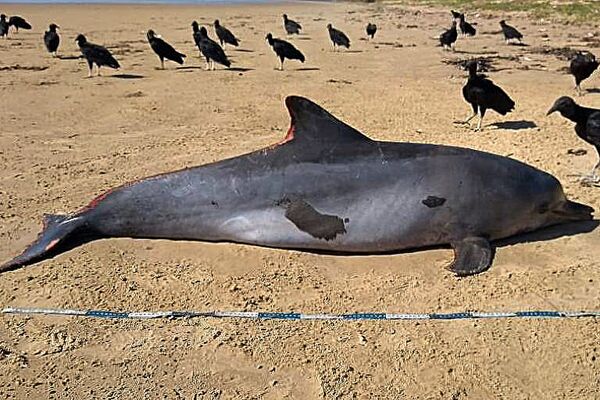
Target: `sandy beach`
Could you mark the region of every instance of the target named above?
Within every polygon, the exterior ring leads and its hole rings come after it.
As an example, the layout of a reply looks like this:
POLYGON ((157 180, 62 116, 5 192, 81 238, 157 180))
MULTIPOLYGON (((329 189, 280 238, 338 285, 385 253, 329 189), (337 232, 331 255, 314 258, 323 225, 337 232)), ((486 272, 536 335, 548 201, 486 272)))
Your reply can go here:
MULTIPOLYGON (((38 235, 43 214, 75 211, 109 188, 148 176, 231 157, 273 144, 284 137, 290 122, 283 101, 290 93, 308 97, 374 139, 457 145, 513 157, 553 174, 561 181, 569 198, 600 210, 600 188, 583 187, 572 174, 588 172, 597 161, 596 150, 576 137, 571 123, 557 115, 545 116, 557 96, 575 96, 573 79, 563 71, 568 62, 551 49, 567 46, 600 53, 599 26, 564 26, 515 14, 482 13, 468 16, 478 22, 476 37, 459 39, 454 53, 442 51, 434 38, 450 23, 450 10, 370 4, 298 3, 226 6, 146 5, 0 5, 0 13, 25 16, 34 27, 0 41, 0 263, 13 257, 38 235), (482 133, 452 123, 471 112, 460 93, 467 74, 452 63, 477 56, 489 56, 493 67, 488 75, 516 100, 516 110, 505 117, 489 112, 482 133), (190 25, 193 19, 206 26, 217 18, 241 39, 240 49, 225 48, 235 68, 206 71, 193 42, 190 25), (280 63, 264 39, 267 32, 285 39, 281 17, 284 12, 304 26, 304 34, 288 39, 306 55, 306 63, 286 62, 284 72, 274 70, 280 63), (104 70, 101 77, 86 80, 87 66, 73 40, 81 32, 92 42, 107 46, 123 66, 120 71, 104 70), (188 56, 184 68, 171 63, 162 71, 144 36, 150 27, 188 56), (47 54, 41 37, 51 21, 62 27, 59 60, 47 54), (346 32, 352 41, 351 50, 333 53, 325 25, 330 22, 346 32), (506 46, 499 33, 502 17, 520 28, 528 46, 506 46), (366 41, 364 27, 370 20, 380 27, 374 40, 366 41)), ((600 324, 595 319, 439 321, 304 322, 230 320, 178 320, 128 321, 0 316, 0 397, 24 399, 136 398, 195 399, 367 398, 424 399, 600 399, 600 324)), ((600 230, 499 247, 491 270, 477 276, 458 279, 443 267, 453 258, 450 248, 393 255, 342 257, 230 244, 121 239, 98 240, 36 265, 0 275, 0 306, 47 307, 122 310, 223 310, 321 312, 432 312, 600 309, 600 230)), ((588 106, 600 107, 598 90, 575 100, 588 106)), ((583 88, 598 88, 598 76, 591 77, 583 88)))

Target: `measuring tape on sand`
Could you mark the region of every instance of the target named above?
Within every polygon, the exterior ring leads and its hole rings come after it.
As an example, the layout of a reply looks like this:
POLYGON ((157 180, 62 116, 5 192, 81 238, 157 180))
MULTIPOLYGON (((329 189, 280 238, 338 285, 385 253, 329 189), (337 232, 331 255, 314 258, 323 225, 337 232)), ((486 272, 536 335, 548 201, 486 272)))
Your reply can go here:
POLYGON ((341 314, 309 314, 293 312, 257 312, 235 311, 211 311, 207 312, 191 311, 123 312, 100 310, 86 310, 51 308, 28 308, 8 307, 1 310, 2 314, 27 315, 63 316, 109 319, 131 319, 135 320, 154 319, 207 318, 255 319, 262 320, 327 320, 350 321, 377 320, 449 320, 527 318, 549 319, 562 318, 600 318, 600 311, 527 311, 505 312, 470 312, 448 313, 363 313, 341 314))

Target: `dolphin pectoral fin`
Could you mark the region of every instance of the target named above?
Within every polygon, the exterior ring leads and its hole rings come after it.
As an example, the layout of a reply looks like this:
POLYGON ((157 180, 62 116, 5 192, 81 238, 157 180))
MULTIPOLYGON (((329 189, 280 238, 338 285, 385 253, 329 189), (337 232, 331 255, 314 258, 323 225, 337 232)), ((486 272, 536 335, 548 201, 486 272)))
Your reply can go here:
POLYGON ((458 276, 467 276, 479 273, 489 268, 493 260, 494 252, 488 240, 482 237, 468 237, 460 241, 453 242, 451 245, 454 251, 455 255, 453 262, 449 265, 448 269, 453 272, 458 276))
POLYGON ((69 246, 73 247, 77 241, 72 239, 71 235, 82 227, 84 223, 84 217, 73 217, 66 215, 45 215, 43 221, 43 229, 36 240, 21 254, 10 261, 0 266, 0 272, 3 272, 16 269, 53 256, 69 249, 69 246), (66 241, 67 237, 71 240, 66 241))

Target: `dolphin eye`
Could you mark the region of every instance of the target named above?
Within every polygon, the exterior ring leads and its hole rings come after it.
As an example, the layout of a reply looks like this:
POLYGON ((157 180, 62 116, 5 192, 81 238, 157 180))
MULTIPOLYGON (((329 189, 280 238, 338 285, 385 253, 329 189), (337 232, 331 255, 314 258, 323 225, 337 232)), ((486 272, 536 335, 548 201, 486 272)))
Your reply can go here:
POLYGON ((543 214, 549 211, 549 204, 547 203, 543 203, 539 205, 537 209, 538 213, 543 214))

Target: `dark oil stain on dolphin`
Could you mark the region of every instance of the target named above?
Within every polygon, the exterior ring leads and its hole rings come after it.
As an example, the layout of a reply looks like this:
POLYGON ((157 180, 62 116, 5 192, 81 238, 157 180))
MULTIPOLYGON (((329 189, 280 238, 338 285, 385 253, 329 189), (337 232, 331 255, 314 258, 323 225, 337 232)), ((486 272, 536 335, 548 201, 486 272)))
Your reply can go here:
POLYGON ((443 205, 446 201, 446 199, 435 196, 429 196, 421 202, 429 208, 435 208, 443 205))
POLYGON ((286 209, 285 216, 298 228, 316 238, 323 239, 327 241, 335 239, 339 235, 346 233, 345 225, 343 219, 337 216, 333 215, 322 214, 309 204, 301 199, 294 199, 284 198, 277 203, 286 209))

